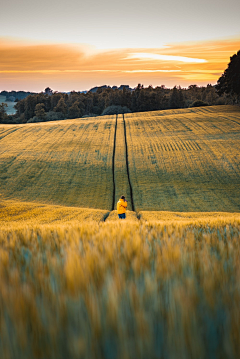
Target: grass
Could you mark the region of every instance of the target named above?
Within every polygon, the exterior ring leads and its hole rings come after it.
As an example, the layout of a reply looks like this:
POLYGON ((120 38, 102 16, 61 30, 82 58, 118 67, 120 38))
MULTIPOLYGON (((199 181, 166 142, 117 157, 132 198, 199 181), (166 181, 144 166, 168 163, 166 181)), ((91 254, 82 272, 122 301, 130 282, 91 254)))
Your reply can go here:
POLYGON ((240 286, 240 235, 239 158, 240 111, 237 107, 219 106, 203 108, 143 113, 125 115, 130 178, 136 212, 132 212, 126 163, 126 154, 123 121, 119 115, 115 144, 114 139, 116 118, 112 116, 13 126, 0 125, 0 338, 0 359, 133 359, 210 359, 238 359, 240 355, 240 286), (130 200, 126 220, 118 221, 116 210, 111 211, 113 198, 113 151, 114 147, 115 204, 122 193, 130 200))
POLYGON ((137 211, 209 212, 240 212, 240 149, 239 145, 240 139, 240 109, 236 106, 215 106, 196 109, 174 110, 129 114, 125 116, 127 128, 127 137, 129 152, 129 166, 135 204, 137 211))

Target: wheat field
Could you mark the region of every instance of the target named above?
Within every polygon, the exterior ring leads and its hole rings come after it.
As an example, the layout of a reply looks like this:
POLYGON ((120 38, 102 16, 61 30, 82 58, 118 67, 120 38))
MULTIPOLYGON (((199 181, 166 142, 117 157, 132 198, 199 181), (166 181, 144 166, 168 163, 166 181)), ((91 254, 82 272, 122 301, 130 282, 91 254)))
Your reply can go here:
POLYGON ((240 217, 238 220, 226 221, 216 219, 210 223, 200 225, 196 220, 191 224, 175 223, 168 225, 154 221, 148 223, 130 221, 122 222, 88 222, 76 225, 59 224, 31 226, 14 226, 10 229, 0 230, 0 299, 1 314, 0 319, 0 356, 5 359, 16 358, 20 359, 45 358, 51 359, 82 358, 102 359, 109 358, 179 358, 183 359, 216 358, 239 358, 240 352, 239 269, 240 247, 239 243, 240 217))
POLYGON ((209 212, 240 212, 240 107, 228 106, 214 106, 195 109, 159 111, 144 113, 138 113, 125 115, 127 130, 127 138, 129 150, 129 164, 134 200, 137 211, 209 212))
POLYGON ((231 105, 204 108, 150 112, 125 115, 126 137, 123 118, 112 116, 23 125, 0 125, 0 358, 7 359, 194 359, 238 359, 240 355, 240 190, 239 163, 240 109, 231 105), (127 220, 118 220, 115 203, 123 193, 128 199, 127 220))
POLYGON ((12 198, 25 201, 37 201, 42 203, 81 207, 86 208, 109 209, 112 202, 112 160, 114 129, 114 117, 109 116, 99 118, 80 120, 72 120, 11 126, 12 125, 0 125, 0 183, 1 193, 4 198, 12 198))
MULTIPOLYGON (((193 109, 158 111, 125 115, 129 172, 134 202, 137 212, 146 211, 197 212, 240 212, 240 109, 235 106, 215 106, 193 109)), ((126 153, 123 120, 119 114, 117 125, 115 116, 110 116, 36 124, 16 125, 0 125, 0 191, 3 198, 57 205, 99 209, 111 211, 116 205, 118 198, 123 194, 128 198, 128 209, 132 210, 130 191, 126 166, 126 153), (115 193, 113 198, 113 186, 115 185, 115 193)))
POLYGON ((108 215, 108 211, 104 210, 89 208, 83 208, 54 205, 49 205, 31 202, 27 202, 12 200, 0 200, 0 228, 8 229, 25 226, 48 225, 59 225, 61 224, 76 225, 82 222, 91 221, 95 221, 97 222, 104 221, 106 216, 108 215))

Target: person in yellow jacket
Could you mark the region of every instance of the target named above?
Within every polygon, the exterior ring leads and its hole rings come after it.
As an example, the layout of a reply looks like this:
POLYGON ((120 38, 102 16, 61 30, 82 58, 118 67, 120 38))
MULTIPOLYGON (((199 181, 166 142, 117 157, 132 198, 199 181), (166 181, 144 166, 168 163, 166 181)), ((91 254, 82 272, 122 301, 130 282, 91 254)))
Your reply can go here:
POLYGON ((121 196, 121 197, 117 203, 117 210, 118 216, 120 219, 124 219, 126 218, 126 214, 127 202, 125 198, 125 196, 121 196))

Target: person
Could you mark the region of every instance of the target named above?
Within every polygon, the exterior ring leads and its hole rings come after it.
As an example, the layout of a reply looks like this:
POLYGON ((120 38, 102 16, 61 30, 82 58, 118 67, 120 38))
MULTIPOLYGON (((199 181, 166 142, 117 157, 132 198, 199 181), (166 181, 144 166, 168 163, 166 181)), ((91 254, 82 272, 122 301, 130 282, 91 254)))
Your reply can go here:
POLYGON ((127 202, 125 198, 125 196, 121 196, 121 197, 117 203, 117 210, 118 216, 120 219, 124 219, 126 218, 126 214, 127 202))

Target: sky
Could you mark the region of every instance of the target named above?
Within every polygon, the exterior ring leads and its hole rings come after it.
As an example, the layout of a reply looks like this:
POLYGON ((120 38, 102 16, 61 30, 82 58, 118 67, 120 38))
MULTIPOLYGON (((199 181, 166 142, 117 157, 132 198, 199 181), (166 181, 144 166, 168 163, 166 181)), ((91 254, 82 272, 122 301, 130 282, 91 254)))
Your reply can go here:
POLYGON ((146 1, 140 0, 85 0, 40 0, 8 0, 1 5, 0 22, 0 91, 9 90, 42 91, 48 86, 57 91, 81 91, 106 84, 111 86, 125 84, 135 87, 138 83, 155 86, 162 85, 169 87, 180 85, 184 87, 194 84, 201 86, 209 83, 215 84, 230 61, 230 57, 240 49, 240 0, 150 0, 146 1))

